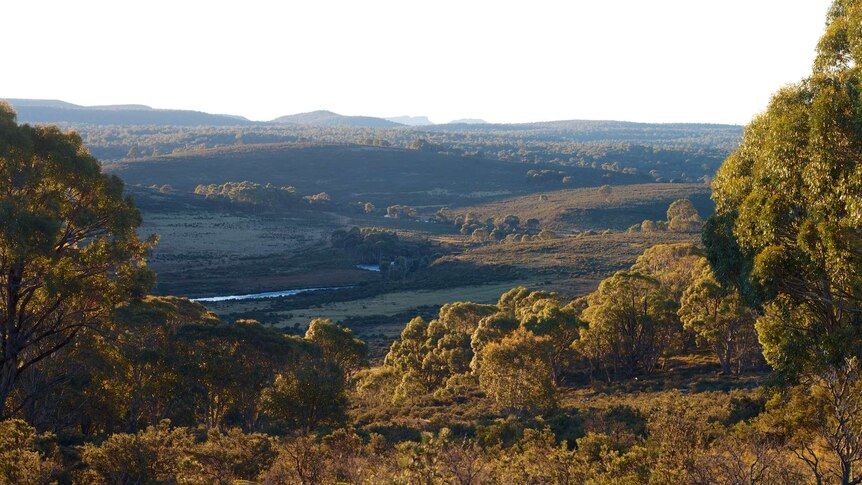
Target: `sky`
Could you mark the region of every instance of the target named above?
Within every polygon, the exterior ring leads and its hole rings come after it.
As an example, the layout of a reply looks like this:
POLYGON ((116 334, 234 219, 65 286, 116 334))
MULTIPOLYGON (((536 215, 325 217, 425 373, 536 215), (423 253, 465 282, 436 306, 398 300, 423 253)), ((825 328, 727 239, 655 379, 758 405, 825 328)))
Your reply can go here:
POLYGON ((0 5, 5 43, 0 98, 58 99, 82 105, 132 104, 240 115, 262 121, 288 114, 325 109, 348 115, 388 116, 423 115, 438 123, 463 118, 480 118, 492 122, 523 122, 571 119, 605 119, 648 122, 699 122, 743 124, 765 109, 771 94, 783 85, 803 79, 810 70, 831 0, 574 0, 486 1, 475 0, 269 1, 123 0, 41 1, 13 0, 0 5))

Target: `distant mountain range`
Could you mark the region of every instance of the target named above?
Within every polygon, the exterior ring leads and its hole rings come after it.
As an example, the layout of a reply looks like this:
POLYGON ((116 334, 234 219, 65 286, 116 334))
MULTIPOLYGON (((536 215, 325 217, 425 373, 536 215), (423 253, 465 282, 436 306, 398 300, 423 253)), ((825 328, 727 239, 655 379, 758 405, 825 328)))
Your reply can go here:
POLYGON ((410 126, 427 126, 435 124, 425 116, 408 116, 403 116, 391 117, 385 118, 388 120, 397 123, 410 126))
POLYGON ((315 125, 320 126, 348 126, 378 128, 389 128, 402 126, 406 125, 381 118, 362 116, 345 116, 329 111, 321 110, 310 112, 283 116, 272 120, 273 123, 315 125))
POLYGON ((587 141, 625 135, 636 139, 653 137, 659 133, 663 139, 679 139, 704 128, 726 128, 734 132, 741 131, 739 126, 687 123, 639 123, 604 120, 566 120, 529 123, 493 124, 480 119, 458 119, 446 124, 435 124, 424 116, 403 116, 387 118, 364 116, 347 116, 324 110, 282 116, 269 122, 255 121, 239 116, 224 114, 213 114, 189 110, 155 109, 145 105, 131 104, 99 106, 82 106, 58 100, 20 99, 5 99, 16 109, 19 122, 36 124, 63 123, 88 125, 238 126, 287 124, 321 126, 339 126, 373 128, 417 128, 423 131, 445 131, 452 128, 459 129, 459 125, 471 125, 470 130, 489 131, 507 130, 518 131, 548 130, 563 132, 577 132, 579 141, 587 141))
POLYGON ((449 123, 450 124, 487 124, 489 123, 484 120, 480 119, 457 119, 459 120, 454 120, 449 123))
MULTIPOLYGON (((155 109, 146 105, 134 104, 94 106, 83 106, 59 100, 31 99, 18 99, 11 98, 6 99, 17 111, 19 121, 26 123, 58 123, 108 125, 164 125, 187 126, 227 126, 261 124, 295 124, 319 126, 345 126, 375 128, 384 128, 436 126, 425 116, 401 116, 386 118, 363 116, 347 116, 324 110, 282 116, 267 122, 253 121, 241 116, 222 114, 212 114, 198 111, 165 109, 155 109)), ((454 124, 487 124, 481 119, 463 119, 450 122, 454 124)))
POLYGON ((60 123, 110 125, 167 125, 190 126, 217 126, 250 125, 254 122, 240 116, 211 114, 197 111, 156 109, 142 105, 81 106, 59 100, 5 99, 15 108, 19 122, 34 123, 60 123))

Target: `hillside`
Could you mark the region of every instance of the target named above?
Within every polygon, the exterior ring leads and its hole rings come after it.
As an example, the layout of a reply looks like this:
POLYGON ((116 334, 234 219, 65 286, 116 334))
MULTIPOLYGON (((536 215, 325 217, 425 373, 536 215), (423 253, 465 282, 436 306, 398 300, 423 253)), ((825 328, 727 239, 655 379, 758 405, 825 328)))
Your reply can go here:
POLYGON ((346 126, 376 128, 390 128, 404 125, 386 119, 366 116, 345 116, 330 111, 322 110, 311 112, 282 116, 271 121, 275 123, 300 124, 305 125, 330 126, 346 126))
POLYGON ((713 213, 714 205, 710 198, 710 188, 703 184, 661 183, 615 186, 607 196, 602 195, 598 187, 579 188, 547 192, 540 196, 522 196, 504 199, 462 209, 461 212, 475 212, 481 219, 503 217, 508 214, 515 214, 523 220, 534 218, 540 220, 543 226, 559 232, 570 232, 576 230, 601 230, 609 228, 623 230, 646 219, 661 220, 665 218, 668 206, 676 199, 688 198, 704 218, 713 213))
POLYGON ((187 126, 231 126, 252 124, 248 119, 230 115, 218 115, 195 111, 166 109, 155 109, 141 105, 82 106, 55 100, 6 99, 15 108, 19 122, 26 123, 59 123, 105 125, 164 125, 187 126))
POLYGON ((303 195, 326 191, 335 203, 369 201, 380 207, 395 204, 406 204, 416 206, 464 205, 502 197, 568 187, 589 187, 605 183, 618 184, 638 183, 648 181, 644 176, 608 172, 598 169, 537 164, 531 165, 425 151, 355 145, 316 145, 270 144, 240 146, 107 164, 105 169, 120 176, 129 184, 152 185, 168 184, 180 191, 191 191, 199 184, 216 184, 231 181, 249 180, 257 183, 295 186, 303 195), (527 176, 529 171, 547 170, 555 177, 543 179, 527 176), (566 185, 561 182, 562 177, 571 177, 566 185))
POLYGON ((449 123, 422 128, 430 132, 467 131, 479 133, 503 135, 516 138, 528 138, 534 140, 556 141, 591 142, 691 143, 701 145, 723 145, 729 142, 736 144, 742 135, 742 126, 701 123, 644 123, 609 120, 565 120, 508 124, 477 123, 466 126, 467 120, 460 120, 449 123))

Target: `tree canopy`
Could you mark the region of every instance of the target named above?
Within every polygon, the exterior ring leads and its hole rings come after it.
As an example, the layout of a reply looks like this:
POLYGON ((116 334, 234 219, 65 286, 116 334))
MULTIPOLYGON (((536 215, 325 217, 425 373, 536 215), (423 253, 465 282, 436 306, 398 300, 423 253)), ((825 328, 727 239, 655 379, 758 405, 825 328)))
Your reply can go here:
POLYGON ((717 219, 724 224, 712 224, 705 238, 714 253, 732 253, 737 246, 747 279, 762 289, 761 302, 766 313, 758 322, 758 331, 770 364, 785 374, 842 365, 847 356, 862 354, 862 191, 862 128, 862 98, 859 94, 862 87, 862 5, 856 0, 836 0, 829 13, 827 29, 819 44, 811 77, 782 89, 772 99, 767 110, 746 127, 742 144, 720 168, 713 185, 717 219))
POLYGON ((119 178, 102 174, 98 161, 89 154, 76 132, 64 133, 54 126, 17 125, 15 114, 7 104, 0 104, 0 254, 0 412, 3 417, 7 399, 21 374, 73 341, 83 328, 100 325, 114 305, 130 297, 142 295, 154 279, 145 266, 145 255, 154 240, 141 241, 136 231, 142 220, 131 199, 123 197, 123 184, 119 178))

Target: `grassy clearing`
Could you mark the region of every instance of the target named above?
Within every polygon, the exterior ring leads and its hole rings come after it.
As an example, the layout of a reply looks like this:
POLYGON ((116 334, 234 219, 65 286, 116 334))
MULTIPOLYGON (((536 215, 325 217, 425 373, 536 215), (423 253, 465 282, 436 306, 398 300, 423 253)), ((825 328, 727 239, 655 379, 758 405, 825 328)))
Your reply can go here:
POLYGON ((664 219, 668 205, 675 200, 688 197, 705 217, 714 210, 709 198, 710 188, 702 184, 651 183, 619 186, 613 186, 609 196, 600 195, 598 187, 554 191, 541 194, 517 197, 459 209, 459 212, 473 211, 483 219, 489 217, 495 218, 511 214, 519 216, 523 222, 531 218, 539 219, 543 226, 559 232, 570 232, 576 230, 615 228, 623 229, 647 219, 664 219))
POLYGON ((529 273, 548 275, 556 279, 567 278, 574 281, 583 278, 604 278, 616 271, 630 266, 644 250, 654 245, 681 242, 699 243, 700 235, 666 232, 641 233, 613 232, 612 233, 575 237, 562 237, 551 240, 492 244, 472 247, 459 254, 448 256, 441 259, 476 264, 490 264, 510 266, 519 268, 529 273))

